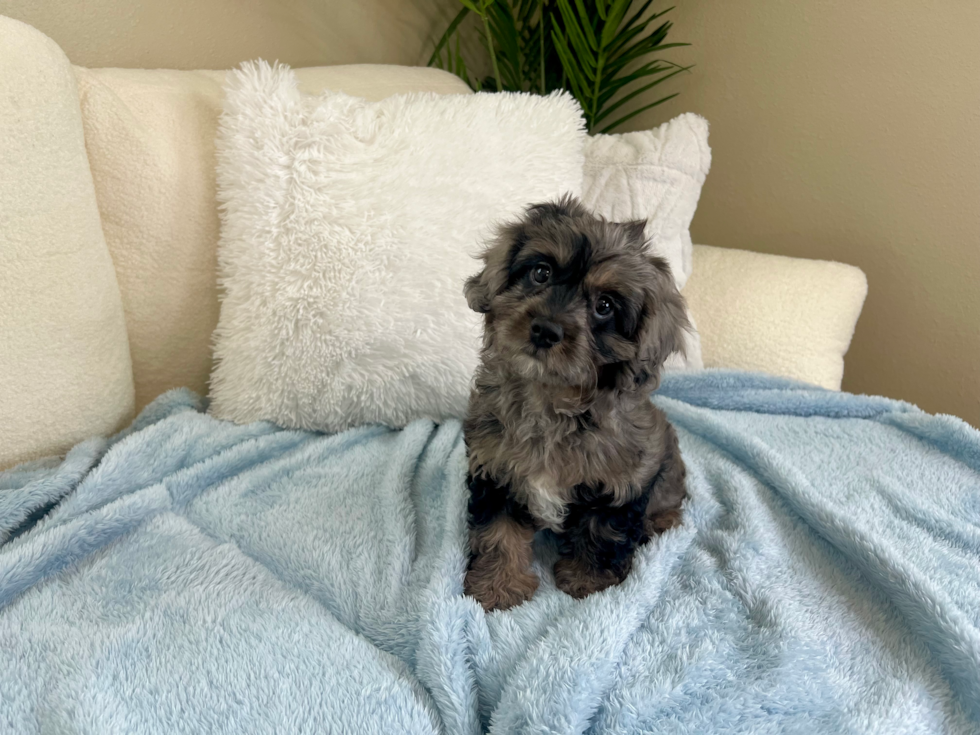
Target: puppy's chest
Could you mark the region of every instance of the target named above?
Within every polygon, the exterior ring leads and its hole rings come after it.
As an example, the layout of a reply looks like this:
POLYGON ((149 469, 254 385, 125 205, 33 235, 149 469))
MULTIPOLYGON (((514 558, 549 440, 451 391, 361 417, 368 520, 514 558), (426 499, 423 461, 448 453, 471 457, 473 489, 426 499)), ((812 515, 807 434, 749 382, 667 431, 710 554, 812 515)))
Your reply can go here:
POLYGON ((617 492, 629 488, 629 478, 623 471, 626 466, 611 437, 594 425, 584 429, 576 429, 567 425, 556 427, 546 422, 541 426, 522 426, 518 431, 505 426, 493 452, 499 476, 508 480, 514 496, 542 526, 561 533, 579 486, 600 487, 607 491, 617 492))
POLYGON ((520 488, 515 488, 517 498, 525 504, 533 517, 544 526, 556 532, 561 532, 568 513, 569 506, 573 499, 573 488, 559 484, 554 477, 547 473, 542 472, 526 479, 520 488))
POLYGON ((594 458, 587 448, 578 443, 560 442, 547 448, 536 442, 530 442, 530 446, 526 445, 522 458, 512 469, 513 484, 512 489, 516 498, 526 506, 533 517, 543 526, 561 532, 571 504, 575 501, 576 487, 581 484, 594 484, 599 478, 594 477, 594 458))

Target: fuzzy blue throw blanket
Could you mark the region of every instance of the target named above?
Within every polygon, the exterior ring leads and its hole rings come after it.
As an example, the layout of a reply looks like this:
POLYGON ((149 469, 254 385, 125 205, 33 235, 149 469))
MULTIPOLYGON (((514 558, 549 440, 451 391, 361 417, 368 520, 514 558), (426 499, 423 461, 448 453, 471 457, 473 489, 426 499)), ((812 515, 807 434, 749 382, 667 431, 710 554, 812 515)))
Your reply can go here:
POLYGON ((531 603, 489 615, 461 593, 466 554, 465 452, 459 424, 419 421, 400 431, 368 427, 330 436, 214 421, 189 392, 170 392, 155 402, 123 434, 77 445, 64 460, 32 463, 0 475, 0 732, 7 733, 634 733, 792 732, 807 733, 980 732, 980 434, 956 419, 929 416, 903 403, 824 391, 751 374, 669 375, 655 399, 677 427, 690 479, 685 523, 644 547, 626 583, 578 602, 555 590, 550 570, 555 551, 542 539, 536 550, 542 585, 531 603))

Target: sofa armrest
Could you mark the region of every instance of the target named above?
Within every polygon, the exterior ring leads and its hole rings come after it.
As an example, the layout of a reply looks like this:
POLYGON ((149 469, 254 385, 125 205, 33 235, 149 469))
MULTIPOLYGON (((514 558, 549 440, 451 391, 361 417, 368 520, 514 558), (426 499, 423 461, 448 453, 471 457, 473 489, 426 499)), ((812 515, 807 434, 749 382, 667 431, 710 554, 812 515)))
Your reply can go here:
POLYGON ((705 367, 733 368, 758 371, 796 379, 839 391, 843 374, 843 358, 848 348, 867 293, 867 278, 859 268, 841 263, 762 254, 747 251, 694 245, 693 272, 683 291, 700 334, 705 367))
POLYGON ((112 433, 131 421, 134 404, 133 376, 122 303, 111 258, 103 234, 86 149, 75 81, 68 58, 53 41, 24 23, 0 15, 0 289, 0 469, 32 459, 63 452, 90 436, 112 433))

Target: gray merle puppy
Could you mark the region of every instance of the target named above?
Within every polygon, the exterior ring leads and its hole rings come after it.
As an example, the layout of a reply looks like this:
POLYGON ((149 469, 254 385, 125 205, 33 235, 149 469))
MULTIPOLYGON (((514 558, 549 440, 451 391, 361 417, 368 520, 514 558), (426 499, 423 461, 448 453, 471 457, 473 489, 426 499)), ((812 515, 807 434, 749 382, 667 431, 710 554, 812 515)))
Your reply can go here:
POLYGON ((465 292, 470 308, 485 315, 484 345, 464 431, 469 460, 469 517, 471 556, 464 589, 488 610, 510 608, 532 597, 539 583, 531 568, 534 531, 545 528, 557 534, 560 557, 554 568, 556 586, 577 599, 621 582, 629 572, 636 547, 679 522, 685 492, 685 470, 673 427, 649 399, 668 355, 683 348, 683 333, 690 326, 666 261, 647 254, 643 222, 615 223, 593 216, 576 199, 569 198, 529 207, 522 220, 504 226, 483 256, 485 268, 466 282, 465 292))

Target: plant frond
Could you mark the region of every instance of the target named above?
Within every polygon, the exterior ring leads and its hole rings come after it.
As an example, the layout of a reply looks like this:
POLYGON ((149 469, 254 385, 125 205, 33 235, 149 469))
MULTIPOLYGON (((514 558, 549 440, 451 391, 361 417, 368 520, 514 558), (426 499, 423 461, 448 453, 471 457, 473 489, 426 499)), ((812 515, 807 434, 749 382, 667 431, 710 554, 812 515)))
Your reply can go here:
POLYGON ((471 12, 470 9, 464 6, 454 18, 437 43, 427 65, 434 66, 439 60, 441 51, 448 43, 450 39, 456 32, 460 24, 466 17, 471 12))
POLYGON ((652 103, 646 105, 626 115, 603 128, 599 132, 604 134, 610 132, 617 127, 645 111, 668 101, 679 95, 679 91, 660 99, 652 103))
POLYGON ((461 7, 435 46, 428 63, 456 74, 474 88, 538 92, 544 94, 556 89, 568 89, 581 104, 588 130, 607 132, 675 96, 676 92, 646 104, 606 124, 627 106, 649 94, 654 88, 690 68, 663 59, 662 52, 690 44, 665 41, 674 24, 662 18, 672 7, 654 12, 652 0, 481 0, 460 0, 461 7), (492 76, 471 79, 460 38, 474 31, 460 25, 471 14, 478 15, 483 45, 492 66, 492 76))

